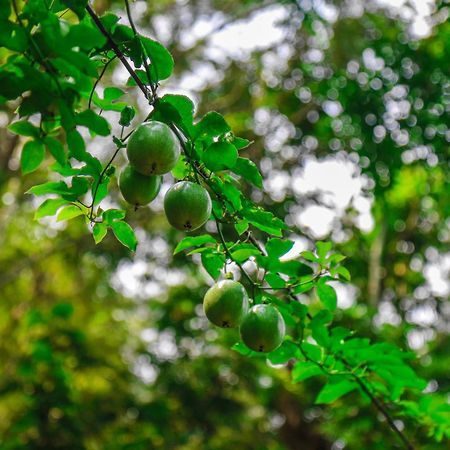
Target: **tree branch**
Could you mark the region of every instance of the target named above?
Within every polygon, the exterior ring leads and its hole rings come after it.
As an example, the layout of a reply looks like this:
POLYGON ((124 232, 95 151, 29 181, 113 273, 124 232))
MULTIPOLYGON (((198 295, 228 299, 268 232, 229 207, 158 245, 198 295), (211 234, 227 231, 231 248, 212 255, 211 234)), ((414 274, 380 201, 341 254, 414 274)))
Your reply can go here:
POLYGON ((120 49, 116 44, 110 34, 91 7, 87 4, 86 9, 93 20, 95 24, 99 30, 106 38, 108 42, 112 49, 136 83, 147 99, 149 99, 149 91, 145 85, 142 82, 136 73, 130 65, 120 49))

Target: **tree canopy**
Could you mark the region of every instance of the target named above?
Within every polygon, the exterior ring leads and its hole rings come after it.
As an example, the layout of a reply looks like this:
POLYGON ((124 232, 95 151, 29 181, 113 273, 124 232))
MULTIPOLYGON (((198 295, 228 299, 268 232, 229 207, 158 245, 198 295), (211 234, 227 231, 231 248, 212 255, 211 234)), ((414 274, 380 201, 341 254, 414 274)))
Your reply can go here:
POLYGON ((447 2, 405 2, 397 8, 380 1, 184 2, 53 0, 0 0, 0 349, 0 448, 5 449, 268 449, 272 450, 365 448, 443 449, 450 438, 450 407, 448 401, 449 264, 449 87, 450 27, 447 2), (207 289, 226 277, 240 282, 248 295, 249 307, 266 304, 280 313, 280 346, 269 352, 257 346, 250 350, 238 328, 220 329, 207 321, 202 304, 207 289), (130 162, 144 180, 154 174, 130 157, 130 139, 143 122, 165 124, 164 145, 171 134, 182 152, 175 166, 149 189, 153 201, 124 199, 119 176, 130 162), (179 181, 192 183, 197 191, 166 205, 164 194, 179 181))

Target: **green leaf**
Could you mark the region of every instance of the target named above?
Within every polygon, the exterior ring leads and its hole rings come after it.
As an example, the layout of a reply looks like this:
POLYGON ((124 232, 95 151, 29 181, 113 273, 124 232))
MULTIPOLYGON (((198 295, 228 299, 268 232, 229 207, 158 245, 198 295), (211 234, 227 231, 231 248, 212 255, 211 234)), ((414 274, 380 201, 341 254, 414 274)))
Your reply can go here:
POLYGON ((324 262, 326 258, 327 253, 331 250, 332 246, 332 242, 322 242, 320 241, 316 243, 317 251, 318 256, 321 262, 324 262))
POLYGON ((42 141, 38 140, 34 140, 32 141, 28 141, 24 146, 22 150, 21 159, 21 163, 22 173, 25 174, 31 173, 37 169, 43 161, 45 156, 45 149, 42 141))
POLYGON ((104 100, 105 100, 109 102, 116 100, 121 97, 125 95, 125 93, 122 89, 115 87, 107 87, 106 89, 105 87, 103 94, 104 100))
POLYGON ((34 186, 25 192, 28 194, 40 195, 55 194, 63 195, 66 194, 71 194, 71 190, 64 182, 60 181, 61 182, 49 182, 42 184, 34 186))
POLYGON ((72 131, 67 132, 66 139, 67 137, 67 142, 70 156, 75 158, 79 161, 83 161, 87 153, 85 148, 85 144, 84 140, 79 132, 75 130, 70 130, 72 131))
POLYGON ((153 119, 162 121, 170 125, 173 123, 185 133, 188 137, 192 137, 194 130, 193 120, 194 110, 194 106, 191 100, 187 96, 179 95, 167 94, 157 101, 155 105, 155 109, 153 113, 153 119))
POLYGON ((89 188, 89 181, 84 177, 76 176, 78 177, 73 177, 72 180, 71 193, 72 193, 78 197, 88 192, 89 188))
POLYGON ((25 32, 21 26, 10 21, 5 19, 0 19, 0 47, 4 47, 17 52, 24 52, 27 47, 27 36, 25 32))
POLYGON ((242 195, 240 190, 234 184, 229 182, 224 182, 226 183, 221 183, 219 189, 221 190, 225 197, 231 204, 234 209, 234 211, 238 211, 242 209, 242 201, 241 199, 242 195))
POLYGON ((69 220, 73 218, 77 217, 85 213, 78 207, 74 205, 69 205, 67 206, 61 210, 57 217, 57 221, 59 222, 60 221, 69 220))
POLYGON ((294 366, 292 372, 292 379, 294 383, 300 382, 317 375, 323 375, 321 368, 316 364, 310 361, 298 361, 294 366))
POLYGON ((338 381, 332 380, 325 385, 319 393, 315 401, 316 404, 329 404, 333 402, 344 395, 352 391, 358 387, 357 383, 354 381, 345 379, 341 379, 338 381))
POLYGON ((238 157, 238 153, 236 148, 233 144, 226 142, 214 142, 207 148, 201 156, 202 160, 205 164, 208 169, 215 172, 227 169, 232 169, 236 163, 238 157))
POLYGON ((175 166, 171 171, 172 176, 176 179, 178 180, 182 180, 183 179, 187 176, 190 171, 190 167, 184 156, 185 155, 181 155, 178 160, 177 164, 175 166))
POLYGON ((58 104, 59 111, 61 115, 61 124, 64 129, 68 132, 74 130, 76 124, 75 123, 75 119, 74 114, 71 108, 67 105, 65 101, 59 99, 58 104))
POLYGON ((123 221, 115 221, 111 223, 111 227, 118 241, 128 248, 134 252, 137 246, 137 240, 134 231, 131 226, 127 223, 123 221))
POLYGON ((67 132, 67 141, 69 149, 69 156, 86 163, 86 165, 83 169, 83 173, 87 175, 91 175, 95 177, 99 175, 102 170, 102 166, 99 160, 86 151, 85 144, 84 140, 79 132, 75 130, 70 130, 72 131, 67 132))
POLYGON ((294 286, 292 292, 295 294, 301 294, 307 292, 312 289, 314 288, 314 283, 311 281, 300 281, 301 284, 294 286))
POLYGON ((28 136, 38 138, 40 134, 40 132, 39 128, 34 126, 34 125, 27 121, 23 120, 23 121, 14 122, 8 126, 8 129, 12 132, 19 135, 24 136, 28 136))
POLYGON ((65 152, 63 144, 58 140, 52 137, 48 136, 44 138, 44 142, 48 150, 58 163, 62 165, 63 166, 66 164, 67 160, 67 156, 65 152))
POLYGON ((291 360, 300 356, 298 347, 291 341, 285 340, 277 349, 269 353, 267 357, 272 364, 284 364, 291 360))
POLYGON ((200 136, 205 135, 212 138, 214 137, 221 136, 231 131, 230 127, 222 115, 217 112, 213 111, 204 115, 200 121, 195 125, 195 136, 196 138, 200 136))
POLYGON ((123 210, 114 209, 110 209, 103 212, 102 215, 103 220, 107 225, 111 225, 114 221, 124 219, 127 213, 123 210))
POLYGON ((247 231, 249 227, 249 223, 247 221, 243 220, 238 220, 235 224, 234 226, 238 234, 241 235, 247 231))
POLYGON ((135 110, 132 106, 127 106, 121 111, 119 123, 121 126, 128 127, 130 124, 135 115, 135 110))
POLYGON ((335 273, 339 275, 344 279, 347 281, 351 281, 351 277, 350 273, 347 268, 346 268, 342 266, 330 270, 330 273, 334 274, 335 273))
POLYGON ((234 246, 231 250, 231 255, 233 259, 239 263, 242 263, 248 260, 252 256, 260 254, 260 252, 253 244, 247 243, 243 243, 234 246))
POLYGON ((104 136, 108 136, 110 133, 110 125, 107 120, 102 117, 98 115, 93 111, 88 109, 76 115, 76 123, 83 126, 87 127, 91 131, 99 135, 104 136))
POLYGON ((286 282, 278 275, 274 273, 267 273, 264 279, 265 279, 270 286, 275 289, 280 289, 286 287, 286 282))
POLYGON ((320 362, 322 359, 322 352, 321 348, 317 345, 307 342, 303 342, 301 345, 302 351, 306 354, 309 359, 311 359, 316 362, 320 362))
POLYGON ((173 71, 174 65, 174 61, 172 56, 168 50, 160 43, 151 39, 144 37, 139 37, 142 43, 145 51, 151 62, 150 69, 151 78, 153 83, 169 78, 173 71))
POLYGON ((260 208, 252 207, 247 203, 243 209, 243 214, 245 219, 250 223, 261 230, 273 235, 278 236, 282 236, 282 230, 287 229, 287 227, 284 222, 280 219, 276 217, 271 213, 260 208))
POLYGON ((216 244, 216 240, 212 236, 208 234, 196 236, 188 236, 181 240, 176 247, 173 252, 174 255, 188 248, 201 246, 208 243, 216 244))
POLYGON ((318 281, 316 286, 317 294, 322 303, 331 311, 335 310, 337 306, 337 296, 334 288, 326 284, 326 279, 322 278, 318 281))
POLYGON ((100 223, 95 223, 95 224, 92 231, 93 233, 93 237, 96 244, 98 244, 103 240, 107 233, 107 225, 102 222, 98 222, 100 223))
POLYGON ((235 146, 238 150, 243 149, 247 147, 254 142, 246 139, 234 136, 231 141, 235 146))
POLYGON ((319 345, 323 347, 329 347, 330 340, 327 325, 332 319, 331 313, 327 310, 323 310, 314 316, 309 325, 312 332, 312 336, 319 345))
POLYGON ((66 38, 67 44, 71 47, 79 47, 88 52, 94 48, 100 48, 105 45, 107 41, 103 34, 99 31, 97 27, 93 24, 85 20, 77 25, 72 25, 66 38))
POLYGON ((85 9, 87 5, 88 1, 89 0, 61 0, 63 4, 64 4, 75 13, 80 20, 83 18, 86 12, 85 9))
POLYGON ((34 217, 35 220, 48 216, 51 216, 55 214, 59 208, 67 203, 66 199, 58 198, 50 198, 52 199, 47 199, 39 206, 35 212, 34 217))
POLYGON ((305 251, 301 252, 300 256, 304 259, 311 262, 318 262, 319 260, 319 259, 313 252, 309 251, 305 251))
POLYGON ((204 252, 201 256, 202 265, 212 278, 216 279, 219 277, 221 269, 222 269, 225 263, 225 257, 221 254, 214 252, 204 252))
POLYGON ((262 189, 263 185, 262 181, 262 177, 257 167, 250 159, 238 157, 237 161, 232 170, 236 174, 240 176, 257 187, 262 189))
POLYGON ((334 254, 333 254, 328 257, 328 263, 331 263, 329 264, 334 265, 346 259, 346 256, 341 254, 336 254, 338 253, 334 254))
POLYGON ((266 250, 270 258, 278 259, 280 257, 284 255, 291 250, 294 245, 294 242, 286 239, 280 239, 272 238, 267 241, 266 246, 266 250))
MULTIPOLYGON (((108 186, 110 181, 110 177, 105 175, 102 178, 101 183, 99 184, 96 192, 94 205, 98 205, 108 194, 108 186)), ((93 195, 96 188, 96 184, 93 184, 91 189, 93 195)), ((111 167, 109 167, 113 169, 115 168, 111 167)))

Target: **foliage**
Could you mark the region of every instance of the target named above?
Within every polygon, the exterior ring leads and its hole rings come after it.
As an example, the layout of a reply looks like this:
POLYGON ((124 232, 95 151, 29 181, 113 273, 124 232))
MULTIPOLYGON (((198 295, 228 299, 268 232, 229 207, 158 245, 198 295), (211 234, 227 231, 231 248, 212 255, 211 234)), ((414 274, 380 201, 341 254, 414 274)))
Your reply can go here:
MULTIPOLYGON (((159 97, 159 83, 169 78, 176 66, 170 52, 159 42, 138 34, 129 14, 130 26, 123 25, 119 16, 108 13, 99 18, 85 1, 28 2, 23 4, 2 2, 0 41, 7 50, 0 76, 0 105, 16 104, 17 116, 7 129, 21 138, 20 167, 25 180, 43 167, 48 173, 26 192, 45 198, 34 213, 36 220, 56 215, 57 221, 73 223, 81 217, 91 230, 96 244, 107 244, 110 231, 128 250, 137 251, 138 241, 128 212, 113 205, 116 161, 133 132, 134 108, 126 87, 138 86, 149 108, 138 116, 167 123, 179 139, 185 154, 172 172, 174 178, 195 182, 208 189, 213 200, 212 221, 216 227, 178 239, 174 254, 189 250, 189 255, 197 255, 205 271, 215 280, 235 265, 252 298, 252 304, 271 303, 277 307, 289 328, 282 346, 265 356, 271 364, 289 367, 293 384, 320 380, 314 403, 318 405, 356 403, 361 407, 371 403, 407 448, 413 448, 394 416, 426 430, 431 441, 441 442, 450 436, 447 406, 437 394, 421 394, 428 383, 410 366, 415 355, 376 337, 365 337, 350 319, 345 326, 341 321, 335 284, 351 282, 359 257, 346 258, 329 240, 316 242, 314 247, 295 258, 288 256, 296 243, 289 237, 293 230, 276 212, 253 201, 251 193, 263 189, 263 178, 255 162, 244 156, 251 141, 237 136, 223 114, 208 111, 198 118, 192 101, 184 95, 169 94, 159 97), (133 62, 127 86, 108 86, 100 97, 96 90, 109 64, 118 59, 133 62), (110 138, 115 147, 106 165, 90 150, 89 138, 99 137, 110 138), (219 165, 215 151, 223 155, 219 165), (69 8, 69 15, 58 17, 69 8), (245 268, 254 263, 253 272, 245 268)), ((87 425, 70 419, 77 395, 109 394, 112 384, 95 386, 98 391, 91 394, 82 377, 89 377, 80 366, 81 380, 69 378, 78 374, 60 358, 60 345, 79 347, 85 359, 106 367, 103 354, 89 355, 95 342, 84 343, 77 330, 63 338, 70 328, 58 325, 72 319, 72 302, 60 302, 47 311, 28 310, 17 334, 33 338, 24 345, 31 360, 17 362, 20 385, 39 393, 47 376, 60 402, 46 409, 38 394, 29 412, 21 404, 17 426, 26 428, 27 414, 58 416, 62 410, 69 425, 57 439, 59 447, 85 448, 78 431, 87 425)), ((393 131, 381 154, 376 143, 363 138, 370 124, 359 119, 358 77, 346 76, 343 64, 324 84, 314 80, 313 69, 305 62, 299 62, 310 94, 321 103, 330 91, 340 87, 346 110, 338 125, 323 115, 304 132, 317 137, 320 155, 337 135, 342 146, 360 149, 360 159, 366 158, 365 170, 374 176, 377 190, 390 192, 374 210, 388 220, 396 215, 385 211, 400 210, 421 188, 421 179, 433 176, 436 199, 443 188, 441 167, 434 168, 434 174, 422 173, 420 167, 406 168, 397 149, 400 139, 393 131)), ((239 341, 231 347, 240 355, 256 359, 257 367, 264 371, 260 356, 239 341)), ((142 428, 164 410, 157 400, 138 424, 142 428)), ((142 440, 158 445, 157 430, 142 431, 142 440)), ((379 96, 368 92, 366 101, 374 111, 381 108, 379 96)), ((268 90, 264 105, 277 105, 279 93, 268 90)), ((417 120, 433 121, 432 114, 417 107, 417 120)), ((55 433, 42 428, 36 446, 46 447, 45 435, 55 433)), ((442 83, 420 94, 440 97, 442 83)), ((439 141, 435 148, 437 157, 444 158, 445 144, 439 141)), ((121 436, 128 434, 119 419, 113 431, 121 436)), ((346 48, 332 48, 336 59, 345 57, 346 48)), ((68 272, 78 273, 76 260, 66 264, 68 272)), ((398 82, 388 79, 384 88, 388 93, 398 82)), ((431 51, 425 41, 417 59, 431 51)), ((113 347, 116 372, 123 370, 113 347)), ((115 414, 113 405, 107 405, 101 414, 115 414)), ((411 135, 419 144, 422 137, 413 127, 411 135)), ((197 395, 198 385, 191 390, 178 395, 197 395)), ((126 385, 123 390, 122 408, 129 394, 126 385)), ((433 63, 439 68, 442 62, 439 51, 433 63)), ((33 443, 33 431, 28 428, 26 440, 33 443)), ((10 441, 9 448, 20 448, 21 443, 10 441)), ((392 67, 403 63, 392 55, 392 67)), ((284 113, 299 106, 286 104, 284 113)), ((375 70, 364 84, 378 77, 375 70)), ((79 240, 86 228, 78 228, 79 240)), ((376 15, 366 20, 378 21, 376 15)))

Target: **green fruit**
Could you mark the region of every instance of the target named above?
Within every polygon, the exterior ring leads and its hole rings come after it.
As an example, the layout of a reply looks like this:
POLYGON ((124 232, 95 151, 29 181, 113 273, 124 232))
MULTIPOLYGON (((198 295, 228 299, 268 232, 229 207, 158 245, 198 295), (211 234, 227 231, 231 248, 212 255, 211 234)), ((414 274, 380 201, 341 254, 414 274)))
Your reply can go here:
POLYGON ((220 327, 228 328, 238 327, 248 310, 248 296, 244 287, 238 282, 230 280, 223 280, 213 285, 205 294, 203 304, 205 314, 209 321, 220 327))
POLYGON ((232 144, 228 142, 215 142, 209 146, 203 154, 202 159, 208 169, 212 171, 218 171, 234 167, 237 161, 238 157, 238 153, 236 147, 232 144))
POLYGON ((152 121, 141 124, 131 136, 127 145, 127 153, 130 163, 136 171, 144 175, 159 175, 169 172, 176 164, 180 155, 180 144, 176 136, 169 126, 161 122, 155 121, 152 121))
POLYGON ((139 173, 130 166, 126 166, 124 170, 121 173, 119 179, 119 188, 126 201, 131 204, 136 206, 145 205, 151 202, 158 194, 161 186, 162 178, 161 176, 146 176, 139 173))
POLYGON ((282 343, 285 333, 285 323, 282 316, 274 306, 265 304, 259 304, 252 307, 244 319, 240 327, 240 332, 242 340, 246 346, 255 351, 260 352, 269 352, 274 350, 282 343))
POLYGON ((164 199, 164 208, 166 216, 170 224, 176 229, 184 231, 192 231, 202 226, 210 217, 212 205, 210 197, 207 191, 201 185, 188 181, 181 181, 172 186, 167 192, 164 199))

